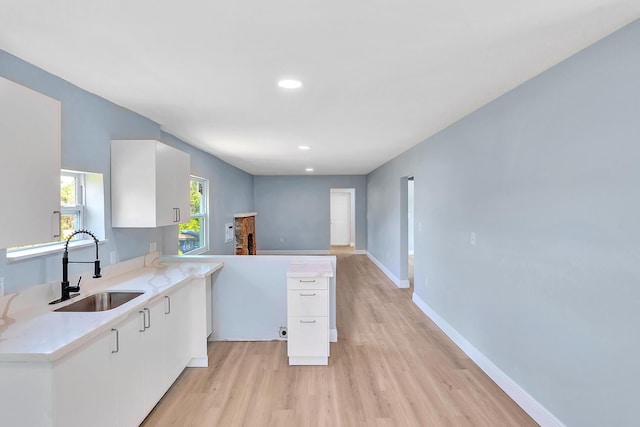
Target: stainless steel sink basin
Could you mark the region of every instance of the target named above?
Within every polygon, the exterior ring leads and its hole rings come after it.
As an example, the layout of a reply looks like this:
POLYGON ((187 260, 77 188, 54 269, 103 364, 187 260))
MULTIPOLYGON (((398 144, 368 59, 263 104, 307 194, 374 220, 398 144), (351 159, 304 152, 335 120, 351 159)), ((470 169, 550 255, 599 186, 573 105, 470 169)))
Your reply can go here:
POLYGON ((56 309, 57 312, 97 312, 111 310, 143 294, 143 292, 123 291, 105 291, 88 296, 64 307, 56 309))

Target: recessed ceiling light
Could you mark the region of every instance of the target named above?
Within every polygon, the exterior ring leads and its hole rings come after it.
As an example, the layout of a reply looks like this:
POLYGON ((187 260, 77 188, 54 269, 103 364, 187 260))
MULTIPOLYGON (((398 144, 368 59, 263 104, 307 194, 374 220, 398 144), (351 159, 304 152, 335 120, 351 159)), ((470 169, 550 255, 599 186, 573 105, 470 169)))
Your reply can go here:
POLYGON ((311 147, 309 146, 301 145, 297 147, 299 148, 297 149, 305 151, 307 150, 310 150, 311 147))
POLYGON ((312 168, 306 168, 305 171, 308 172, 312 172, 315 170, 312 168))
POLYGON ((281 80, 278 82, 278 86, 282 88, 289 89, 295 89, 299 88, 303 85, 300 81, 291 79, 284 79, 286 80, 281 80))

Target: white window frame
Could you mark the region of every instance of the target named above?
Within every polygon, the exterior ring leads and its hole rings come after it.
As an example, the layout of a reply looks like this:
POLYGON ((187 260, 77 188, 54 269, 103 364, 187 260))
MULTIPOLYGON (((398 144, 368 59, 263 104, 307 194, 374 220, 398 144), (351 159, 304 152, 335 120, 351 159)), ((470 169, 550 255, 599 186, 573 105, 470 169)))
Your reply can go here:
MULTIPOLYGON (((85 183, 84 178, 85 174, 71 171, 61 170, 61 176, 68 176, 74 178, 76 183, 75 187, 76 191, 75 197, 76 205, 63 205, 61 201, 61 215, 78 215, 78 229, 85 229, 85 183)), ((82 240, 90 237, 84 234, 79 234, 74 237, 74 240, 82 240)))
POLYGON ((209 234, 208 230, 209 226, 209 180, 198 176, 190 175, 190 187, 193 180, 203 186, 203 192, 201 202, 201 209, 202 213, 192 214, 190 208, 190 219, 197 218, 201 218, 201 235, 202 239, 201 243, 201 247, 182 254, 183 255, 195 255, 204 253, 209 251, 209 234))

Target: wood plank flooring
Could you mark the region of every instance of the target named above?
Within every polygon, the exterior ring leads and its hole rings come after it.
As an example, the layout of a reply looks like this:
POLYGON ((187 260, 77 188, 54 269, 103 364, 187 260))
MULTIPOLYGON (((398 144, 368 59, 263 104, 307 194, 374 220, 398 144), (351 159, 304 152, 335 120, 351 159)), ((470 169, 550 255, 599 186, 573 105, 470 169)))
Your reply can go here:
POLYGON ((337 275, 337 324, 339 341, 331 344, 329 367, 288 367, 285 342, 217 342, 209 344, 209 368, 187 368, 142 425, 149 426, 392 426, 531 426, 538 425, 505 394, 411 302, 411 289, 398 289, 365 255, 338 254, 337 275))

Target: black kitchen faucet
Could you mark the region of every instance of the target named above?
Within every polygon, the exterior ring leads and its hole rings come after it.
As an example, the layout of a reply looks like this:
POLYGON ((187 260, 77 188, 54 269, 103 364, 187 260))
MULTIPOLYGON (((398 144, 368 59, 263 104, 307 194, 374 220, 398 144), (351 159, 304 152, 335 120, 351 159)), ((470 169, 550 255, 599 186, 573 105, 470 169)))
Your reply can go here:
POLYGON ((91 232, 86 230, 79 230, 72 233, 67 239, 65 244, 65 248, 62 260, 62 267, 63 269, 61 287, 61 298, 51 302, 48 304, 54 304, 68 300, 77 295, 71 295, 70 292, 79 292, 80 288, 80 284, 81 276, 76 286, 70 286, 68 279, 68 263, 94 263, 94 273, 93 278, 101 278, 101 272, 98 248, 98 244, 99 242, 95 235, 91 232), (95 241, 96 253, 95 261, 69 261, 68 256, 68 248, 69 242, 76 234, 86 234, 92 237, 95 241))

